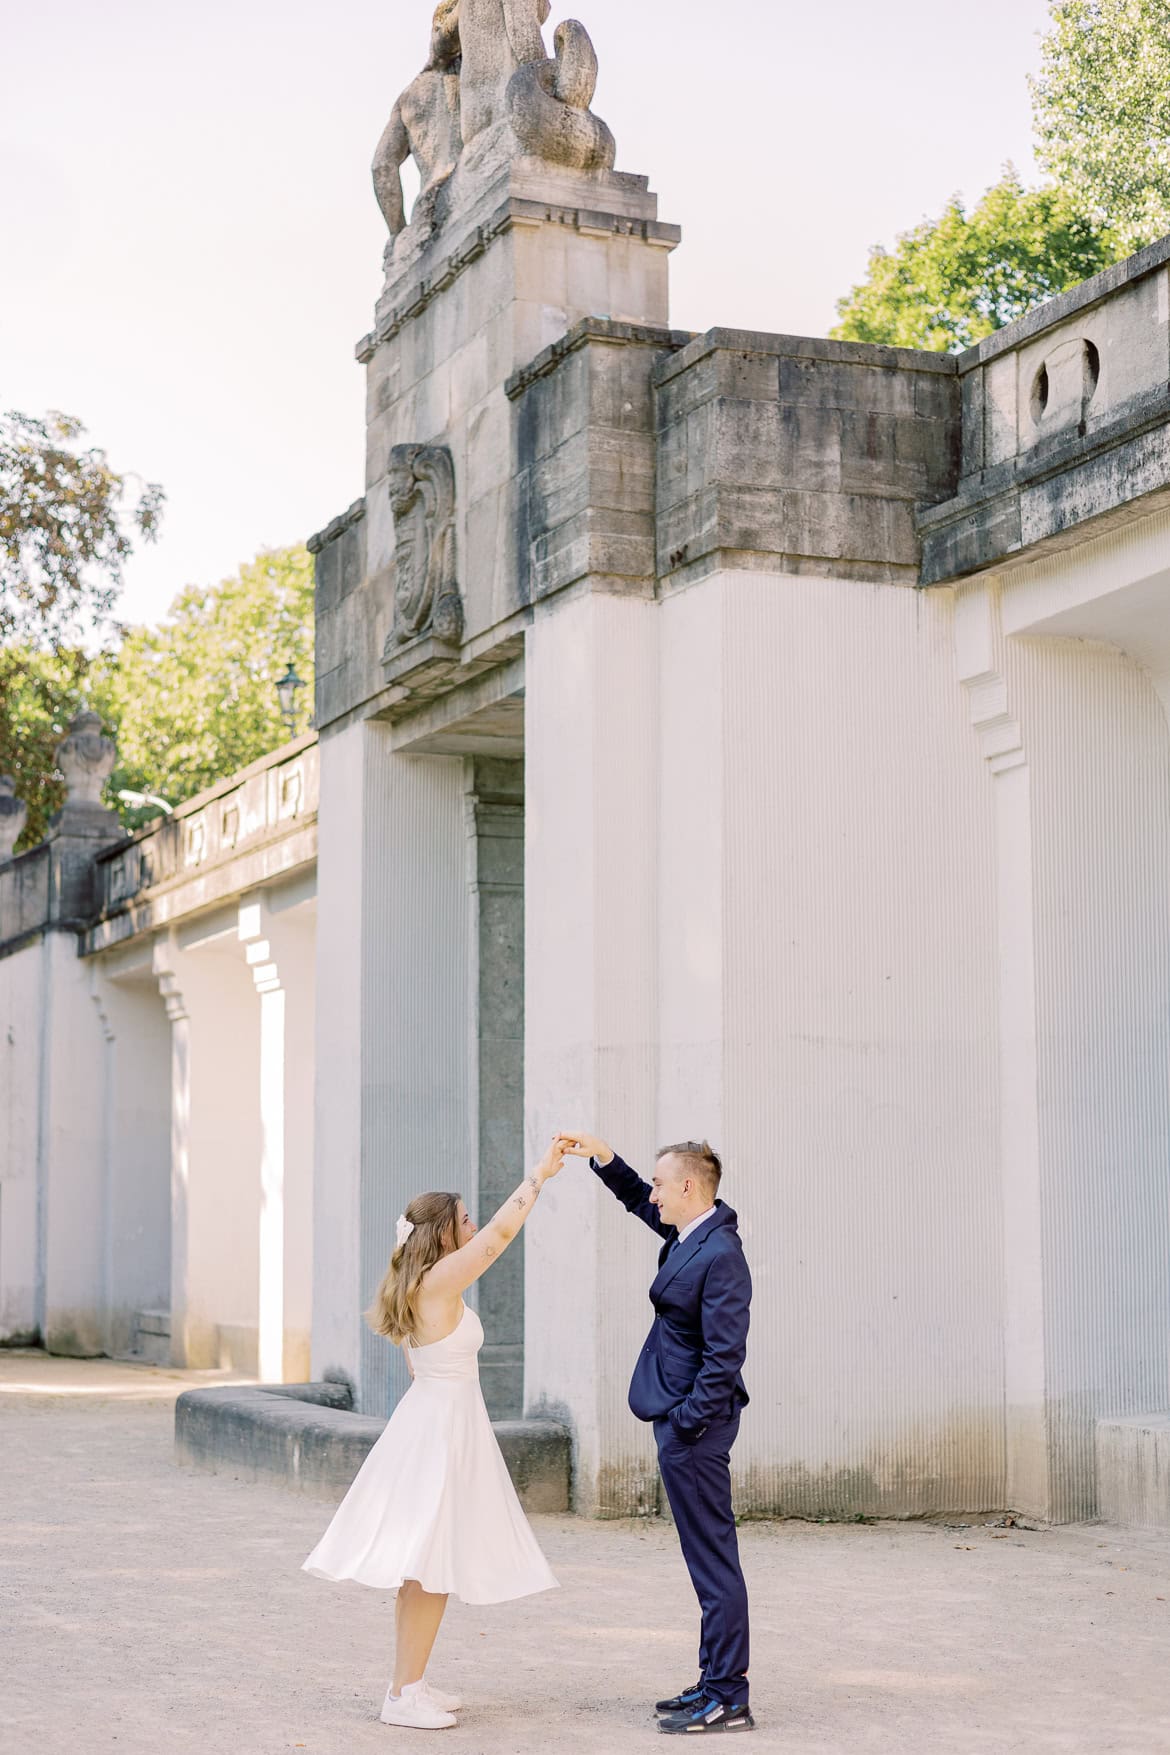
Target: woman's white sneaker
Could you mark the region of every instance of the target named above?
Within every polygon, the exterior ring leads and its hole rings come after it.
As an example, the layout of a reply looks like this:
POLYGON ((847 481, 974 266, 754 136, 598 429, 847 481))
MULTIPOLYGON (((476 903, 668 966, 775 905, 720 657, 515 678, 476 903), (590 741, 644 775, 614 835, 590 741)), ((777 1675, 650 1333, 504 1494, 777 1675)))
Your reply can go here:
POLYGON ((463 1703, 461 1699, 452 1695, 448 1695, 432 1686, 430 1682, 424 1677, 423 1684, 427 1694, 433 1703, 442 1710, 449 1713, 456 1713, 462 1709, 463 1703))
POLYGON ((397 1699, 388 1689, 380 1715, 380 1721, 385 1724, 411 1728, 434 1729, 455 1727, 457 1721, 451 1712, 441 1709, 429 1693, 424 1681, 405 1686, 397 1699))

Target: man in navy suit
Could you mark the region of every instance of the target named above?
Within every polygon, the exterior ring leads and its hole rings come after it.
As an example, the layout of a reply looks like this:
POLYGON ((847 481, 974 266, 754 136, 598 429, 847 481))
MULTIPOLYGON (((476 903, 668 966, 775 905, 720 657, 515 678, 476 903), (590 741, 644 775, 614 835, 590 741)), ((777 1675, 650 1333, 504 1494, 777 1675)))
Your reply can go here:
POLYGON ((649 1289, 655 1319, 632 1376, 628 1403, 637 1418, 653 1424, 662 1479, 702 1614, 699 1682, 657 1705, 660 1730, 670 1734, 753 1729, 747 1678, 749 1655, 748 1604, 731 1501, 730 1454, 748 1396, 740 1373, 746 1351, 752 1285, 733 1210, 718 1198, 722 1163, 706 1142, 687 1141, 659 1152, 652 1185, 647 1185, 603 1140, 583 1134, 561 1136, 570 1154, 588 1157, 595 1173, 625 1207, 662 1238, 657 1275, 649 1289))

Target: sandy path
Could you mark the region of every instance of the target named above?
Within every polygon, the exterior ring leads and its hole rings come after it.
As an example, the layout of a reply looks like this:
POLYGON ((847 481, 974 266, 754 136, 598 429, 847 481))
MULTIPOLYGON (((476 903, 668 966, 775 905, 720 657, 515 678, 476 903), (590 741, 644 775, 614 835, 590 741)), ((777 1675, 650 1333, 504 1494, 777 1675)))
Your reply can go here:
MULTIPOLYGON (((75 1750, 137 1755, 262 1755, 301 1748, 319 1755, 432 1749, 438 1735, 388 1730, 375 1719, 388 1667, 393 1604, 376 1593, 313 1581, 297 1569, 328 1518, 328 1507, 268 1486, 186 1474, 171 1463, 171 1398, 188 1380, 178 1373, 0 1355, 0 1748, 4 1755, 56 1755, 75 1750)), ((855 1528, 793 1524, 746 1526, 741 1534, 754 1609, 754 1749, 821 1755, 999 1755, 1007 1751, 1147 1754, 1170 1749, 1170 1539, 1088 1528, 1028 1532, 890 1524, 855 1528)), ((459 1728, 437 1738, 452 1755, 531 1755, 549 1750, 595 1755, 659 1748, 647 1702, 692 1678, 697 1615, 670 1527, 541 1518, 536 1526, 563 1589, 491 1611, 451 1605, 432 1674, 469 1701, 459 1728)))

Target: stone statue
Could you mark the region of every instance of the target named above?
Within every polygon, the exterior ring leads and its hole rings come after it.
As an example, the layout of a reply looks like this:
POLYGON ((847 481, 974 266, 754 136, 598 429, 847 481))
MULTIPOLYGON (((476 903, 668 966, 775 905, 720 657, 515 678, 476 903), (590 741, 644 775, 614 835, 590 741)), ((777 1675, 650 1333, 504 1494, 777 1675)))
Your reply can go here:
POLYGON ((554 33, 555 57, 548 59, 541 30, 550 13, 550 0, 440 0, 433 17, 430 57, 424 69, 398 99, 374 156, 373 177, 376 194, 393 242, 407 227, 400 167, 413 156, 420 175, 420 192, 411 220, 412 235, 424 239, 442 220, 436 205, 466 149, 472 148, 476 175, 519 152, 576 170, 612 169, 617 151, 611 132, 589 109, 596 86, 598 62, 587 32, 576 20, 563 22, 554 33))
POLYGON ((372 169, 375 192, 393 240, 406 225, 401 166, 413 155, 420 175, 420 192, 413 219, 430 220, 438 191, 454 169, 462 147, 460 119, 460 0, 441 0, 433 16, 430 55, 425 68, 398 99, 376 151, 372 169))
POLYGON ((597 60, 587 32, 576 20, 560 24, 555 34, 555 60, 547 59, 541 28, 551 12, 549 0, 460 0, 462 138, 466 148, 499 123, 508 122, 523 152, 576 169, 610 169, 617 153, 610 130, 589 111, 597 80, 597 60))

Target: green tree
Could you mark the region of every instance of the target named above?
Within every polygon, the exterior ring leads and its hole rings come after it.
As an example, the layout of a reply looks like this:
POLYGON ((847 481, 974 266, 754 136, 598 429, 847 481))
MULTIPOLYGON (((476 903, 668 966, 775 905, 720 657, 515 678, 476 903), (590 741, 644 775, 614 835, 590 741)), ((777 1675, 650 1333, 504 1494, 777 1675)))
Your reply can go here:
POLYGON ((0 773, 11 773, 30 812, 17 851, 37 845, 65 794, 54 753, 73 716, 86 704, 96 710, 119 744, 119 759, 105 796, 130 831, 160 814, 154 806, 129 806, 117 797, 122 790, 156 795, 176 804, 278 747, 287 737, 274 685, 291 659, 307 686, 300 696, 300 730, 307 724, 314 674, 312 559, 302 546, 263 552, 216 588, 183 590, 161 626, 129 628, 118 648, 92 655, 79 648, 0 647, 0 773))
POLYGON ((837 303, 839 322, 829 333, 837 339, 889 344, 936 351, 960 351, 1016 319, 1038 303, 1083 280, 1118 258, 1117 238, 1103 223, 1090 217, 1064 190, 1052 187, 1026 190, 1015 168, 1008 165, 1003 176, 969 212, 956 195, 936 220, 926 220, 900 236, 893 251, 878 246, 871 251, 867 278, 837 303))
POLYGON ((1040 75, 1031 81, 1038 157, 1043 167, 1082 209, 1116 229, 1120 253, 1126 254, 1170 230, 1170 0, 1052 0, 1052 25, 1042 42, 1040 75))
POLYGON ((157 484, 142 483, 131 502, 127 476, 115 473, 102 449, 77 446, 86 429, 75 418, 54 412, 41 419, 11 411, 0 416, 0 645, 20 640, 32 645, 62 645, 108 620, 121 583, 125 561, 133 551, 134 533, 149 541, 156 536, 165 495, 157 484))
MULTIPOLYGON (((112 793, 125 788, 180 802, 274 749, 288 739, 274 686, 291 660, 307 687, 300 695, 300 730, 307 728, 314 673, 313 562, 306 549, 299 545, 260 553, 233 576, 212 588, 188 587, 174 600, 168 618, 157 627, 130 628, 117 651, 97 659, 88 678, 93 702, 119 743, 119 763, 109 785, 112 793)), ((124 813, 131 825, 157 814, 148 808, 124 813)))
POLYGON ((28 805, 28 817, 15 851, 22 851, 41 842, 47 830, 50 816, 64 801, 64 782, 55 762, 55 751, 71 720, 84 704, 86 679, 92 662, 84 651, 74 648, 43 649, 20 646, 0 646, 0 772, 15 779, 17 794, 28 805))

